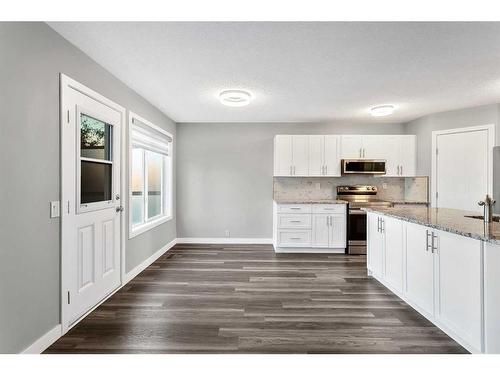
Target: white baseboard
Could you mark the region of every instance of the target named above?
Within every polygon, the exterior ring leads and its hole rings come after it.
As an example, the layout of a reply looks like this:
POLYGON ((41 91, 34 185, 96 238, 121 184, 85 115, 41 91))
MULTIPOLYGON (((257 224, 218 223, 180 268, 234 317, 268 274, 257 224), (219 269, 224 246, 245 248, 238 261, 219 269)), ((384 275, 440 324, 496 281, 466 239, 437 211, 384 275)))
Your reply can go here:
POLYGON ((58 324, 38 339, 27 348, 20 353, 25 354, 40 354, 57 340, 61 337, 62 328, 61 324, 58 324))
POLYGON ((272 238, 177 238, 177 243, 182 244, 272 244, 273 242, 272 238))
POLYGON ((298 248, 300 247, 294 248, 278 248, 280 247, 273 249, 277 253, 304 253, 311 254, 318 253, 339 254, 345 254, 345 249, 343 248, 298 248))
POLYGON ((125 274, 125 279, 122 286, 126 285, 129 282, 145 269, 157 260, 161 256, 170 249, 178 243, 178 239, 174 239, 166 245, 157 251, 152 255, 137 266, 125 274))

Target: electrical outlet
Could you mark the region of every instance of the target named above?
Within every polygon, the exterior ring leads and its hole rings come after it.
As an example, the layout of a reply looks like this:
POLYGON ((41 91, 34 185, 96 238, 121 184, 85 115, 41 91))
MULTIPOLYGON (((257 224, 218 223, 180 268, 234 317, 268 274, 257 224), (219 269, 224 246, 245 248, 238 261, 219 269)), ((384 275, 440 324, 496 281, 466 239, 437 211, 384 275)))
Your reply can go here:
POLYGON ((58 201, 51 201, 50 204, 50 218, 55 218, 60 217, 60 202, 58 201))
POLYGON ((229 230, 225 230, 225 237, 228 238, 230 237, 230 231, 229 230))
POLYGON ((320 190, 321 188, 321 184, 318 182, 315 184, 316 190, 320 190))
POLYGON ((383 183, 382 186, 383 189, 387 189, 387 183, 383 183))

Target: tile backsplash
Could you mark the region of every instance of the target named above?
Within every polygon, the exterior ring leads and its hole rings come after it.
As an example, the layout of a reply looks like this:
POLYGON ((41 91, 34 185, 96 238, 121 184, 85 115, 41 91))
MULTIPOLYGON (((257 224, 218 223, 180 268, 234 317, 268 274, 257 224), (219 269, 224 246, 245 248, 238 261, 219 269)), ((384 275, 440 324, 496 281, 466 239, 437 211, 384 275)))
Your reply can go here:
POLYGON ((330 177, 309 177, 305 178, 295 177, 274 177, 274 188, 273 195, 275 199, 331 199, 336 197, 336 187, 342 185, 372 185, 377 186, 378 190, 377 198, 385 200, 408 200, 422 202, 428 202, 428 177, 414 177, 410 178, 398 177, 354 176, 330 177))

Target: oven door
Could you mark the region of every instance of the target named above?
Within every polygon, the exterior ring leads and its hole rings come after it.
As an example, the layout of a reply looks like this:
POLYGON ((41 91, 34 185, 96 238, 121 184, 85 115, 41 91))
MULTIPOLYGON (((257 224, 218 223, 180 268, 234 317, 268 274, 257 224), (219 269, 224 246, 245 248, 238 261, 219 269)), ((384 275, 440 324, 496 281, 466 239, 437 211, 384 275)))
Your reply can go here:
POLYGON ((366 254, 367 228, 367 217, 366 212, 360 209, 350 208, 348 218, 348 254, 366 254))

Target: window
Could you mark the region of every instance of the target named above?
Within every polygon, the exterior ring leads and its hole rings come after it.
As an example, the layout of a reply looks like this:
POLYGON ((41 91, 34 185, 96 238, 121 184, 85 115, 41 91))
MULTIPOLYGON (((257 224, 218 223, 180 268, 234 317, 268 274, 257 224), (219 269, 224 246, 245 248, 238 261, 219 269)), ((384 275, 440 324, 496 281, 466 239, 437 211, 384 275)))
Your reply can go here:
POLYGON ((97 115, 90 115, 84 108, 79 108, 78 113, 79 123, 79 162, 77 175, 79 180, 78 182, 78 212, 85 212, 98 209, 105 208, 113 201, 112 195, 113 181, 113 159, 112 154, 113 126, 97 118, 97 115))
POLYGON ((173 184, 172 177, 172 150, 173 138, 169 133, 134 114, 130 112, 130 196, 129 237, 131 238, 152 228, 172 218, 172 188, 173 184))

